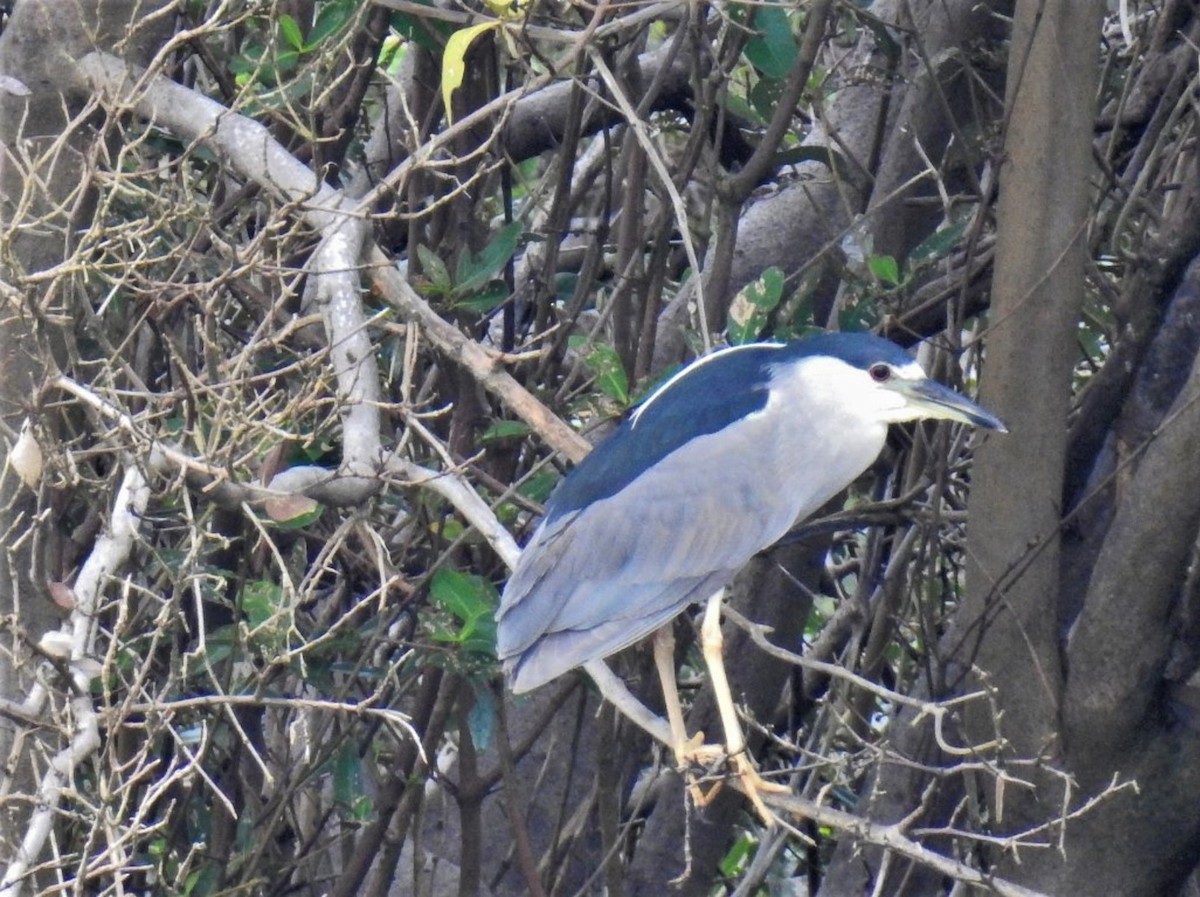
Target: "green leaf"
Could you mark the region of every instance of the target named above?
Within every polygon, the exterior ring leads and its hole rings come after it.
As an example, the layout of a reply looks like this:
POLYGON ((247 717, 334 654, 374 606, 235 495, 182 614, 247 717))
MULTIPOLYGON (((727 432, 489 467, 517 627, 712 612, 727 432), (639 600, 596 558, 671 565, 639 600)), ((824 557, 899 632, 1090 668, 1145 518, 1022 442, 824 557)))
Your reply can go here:
POLYGON ((584 354, 584 362, 594 375, 597 389, 624 408, 630 404, 629 381, 619 356, 613 347, 601 343, 589 344, 585 337, 574 337, 569 340, 569 345, 580 349, 584 354))
POLYGON ((555 471, 547 469, 528 477, 518 489, 519 494, 532 501, 543 503, 547 500, 560 480, 559 476, 555 471))
POLYGON ((461 623, 458 633, 434 631, 435 638, 456 643, 467 651, 484 654, 494 654, 495 644, 495 625, 493 614, 499 600, 497 592, 490 582, 478 576, 447 569, 439 569, 430 580, 430 597, 433 604, 440 609, 449 613, 461 623))
POLYGON ((236 55, 229 59, 227 67, 231 74, 238 75, 248 74, 255 70, 260 63, 263 53, 262 48, 257 46, 246 46, 241 54, 236 55))
POLYGON ((435 54, 441 51, 445 41, 455 31, 452 24, 433 19, 426 19, 397 11, 392 14, 390 21, 391 27, 397 32, 423 49, 435 54), (440 35, 444 39, 439 41, 435 35, 440 35))
POLYGON ((391 77, 398 77, 402 66, 402 62, 408 49, 408 41, 396 34, 389 34, 382 42, 376 56, 376 65, 382 72, 391 77))
POLYGON ((578 286, 580 278, 578 273, 574 272, 558 272, 554 275, 553 282, 553 296, 559 300, 564 302, 570 299, 574 294, 578 286))
POLYGON ((947 256, 962 238, 966 228, 966 221, 959 221, 940 229, 917 245, 908 255, 908 261, 910 265, 943 258, 947 256))
POLYGON ((462 622, 468 622, 482 615, 491 614, 496 604, 496 592, 488 581, 479 576, 443 568, 435 572, 430 582, 430 597, 436 606, 450 613, 462 622))
POLYGON ((300 27, 295 18, 288 14, 282 14, 279 19, 279 26, 280 32, 285 41, 293 48, 298 51, 304 51, 305 44, 300 27))
POLYGON ((879 309, 874 301, 860 300, 845 305, 838 311, 838 329, 847 332, 868 331, 874 329, 880 322, 879 309))
POLYGON ((468 530, 461 521, 454 517, 445 517, 431 527, 440 537, 447 542, 451 542, 455 541, 464 535, 468 530))
POLYGON ((765 123, 770 121, 778 104, 782 92, 783 82, 775 79, 761 78, 753 85, 748 93, 747 99, 759 121, 765 123))
POLYGON ((775 79, 785 79, 795 64, 798 54, 798 48, 787 13, 780 4, 769 3, 758 7, 752 24, 756 33, 747 43, 744 50, 745 58, 765 76, 775 79))
POLYGON ((724 104, 724 108, 733 116, 744 119, 751 122, 764 123, 758 120, 756 110, 749 104, 745 98, 734 93, 730 93, 725 97, 724 104))
POLYGON ((216 892, 220 880, 216 864, 209 862, 188 874, 183 887, 183 894, 187 897, 205 897, 216 892))
POLYGON ((315 49, 328 38, 340 31, 351 21, 355 14, 357 6, 357 0, 334 0, 323 5, 318 14, 305 49, 310 50, 315 49))
POLYGON ((283 588, 278 584, 263 580, 254 580, 246 583, 241 593, 241 607, 252 630, 272 621, 283 605, 283 588))
POLYGON ((232 656, 237 639, 236 626, 226 625, 217 628, 208 635, 204 642, 204 650, 184 654, 183 674, 185 679, 205 673, 232 656))
POLYGON ((465 252, 461 255, 457 266, 455 290, 461 294, 469 293, 479 289, 489 282, 511 259, 520 243, 523 227, 521 221, 514 221, 503 226, 482 250, 476 255, 465 252))
POLYGON ((423 272, 433 286, 439 293, 448 294, 453 290, 448 270, 443 260, 430 248, 423 244, 417 244, 416 253, 423 272))
POLYGON ((779 268, 772 266, 763 271, 759 278, 743 287, 733 299, 728 314, 727 336, 731 345, 739 345, 757 339, 772 312, 781 300, 785 276, 779 268))
POLYGON ((515 420, 499 420, 486 429, 480 437, 480 441, 485 442, 498 440, 524 437, 530 433, 530 426, 523 421, 515 420))
POLYGON ((731 879, 735 877, 746 867, 756 851, 758 841, 752 836, 744 832, 734 843, 719 864, 720 872, 726 877, 731 879))
POLYGON ((352 819, 359 822, 364 822, 368 821, 374 817, 374 805, 369 795, 363 794, 356 799, 349 809, 348 815, 352 819))
POLYGON ((867 266, 871 273, 879 280, 889 286, 897 286, 900 282, 899 268, 895 258, 889 255, 880 255, 867 258, 867 266))
POLYGON ((442 66, 441 85, 445 112, 448 123, 452 121, 452 100, 454 91, 461 86, 465 73, 465 57, 475 39, 488 31, 500 28, 502 23, 498 20, 478 24, 456 31, 448 38, 443 55, 442 66))
POLYGON ((334 799, 344 808, 344 814, 351 818, 362 819, 361 814, 365 808, 369 817, 371 806, 369 798, 364 802, 366 795, 366 786, 362 759, 359 754, 357 745, 348 740, 343 742, 335 758, 333 776, 334 799))
POLYGON ((463 298, 457 300, 453 305, 457 308, 479 314, 483 314, 491 311, 503 303, 510 296, 507 284, 501 280, 491 280, 484 287, 463 298))

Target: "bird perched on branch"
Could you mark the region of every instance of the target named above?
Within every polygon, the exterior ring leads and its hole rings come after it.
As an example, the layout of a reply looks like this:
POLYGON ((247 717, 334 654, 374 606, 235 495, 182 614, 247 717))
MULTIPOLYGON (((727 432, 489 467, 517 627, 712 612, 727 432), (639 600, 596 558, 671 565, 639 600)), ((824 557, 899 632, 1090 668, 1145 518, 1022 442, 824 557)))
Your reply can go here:
MULTIPOLYGON (((744 564, 845 488, 873 463, 885 444, 889 424, 940 418, 1004 432, 1001 420, 931 378, 897 345, 869 334, 826 334, 790 343, 758 343, 722 349, 696 361, 660 386, 558 486, 504 591, 498 613, 498 651, 514 693, 526 692, 580 665, 594 673, 598 661, 650 635, 670 632, 668 624, 690 605, 707 602, 700 636, 725 732, 724 752, 763 819, 773 821, 758 792, 781 787, 761 780, 748 758, 721 657, 720 604, 723 591, 744 564)), ((718 751, 688 738, 680 709, 669 634, 655 638, 655 657, 665 693, 672 745, 678 764, 712 759, 718 751)))

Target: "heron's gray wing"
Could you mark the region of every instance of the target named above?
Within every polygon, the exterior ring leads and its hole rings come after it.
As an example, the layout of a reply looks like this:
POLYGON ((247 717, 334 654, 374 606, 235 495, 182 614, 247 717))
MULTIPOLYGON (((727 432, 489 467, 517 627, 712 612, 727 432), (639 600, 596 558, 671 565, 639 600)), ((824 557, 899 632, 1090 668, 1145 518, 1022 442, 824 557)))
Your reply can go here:
MULTIPOLYGON (((780 537, 796 517, 794 500, 764 473, 738 461, 752 455, 738 452, 727 434, 697 438, 648 469, 619 492, 577 510, 547 519, 533 537, 506 588, 498 615, 498 654, 518 677, 514 684, 529 688, 585 661, 609 655, 654 631, 693 602, 702 600, 726 584, 752 555, 780 537)), ((746 432, 746 438, 762 439, 756 422, 746 432)))
MULTIPOLYGON (((619 597, 641 604, 646 610, 635 618, 621 617, 578 628, 555 628, 544 632, 527 648, 506 658, 504 663, 513 693, 526 692, 559 676, 591 659, 606 657, 623 649, 668 623, 691 603, 704 600, 727 584, 736 571, 722 570, 686 581, 676 579, 665 593, 659 583, 624 590, 619 597)), ((582 594, 575 597, 589 602, 608 603, 603 584, 594 590, 591 583, 579 587, 582 594)))
MULTIPOLYGON (((712 573, 736 571, 741 562, 719 564, 721 540, 708 534, 697 540, 689 539, 692 531, 682 526, 670 545, 655 546, 664 530, 664 512, 648 513, 635 522, 598 506, 556 521, 554 527, 538 531, 525 550, 522 561, 504 591, 498 616, 498 652, 502 659, 528 649, 536 640, 553 631, 592 629, 605 622, 629 622, 657 616, 666 609, 676 613, 692 600, 693 581, 706 578, 712 573), (690 553, 681 544, 698 540, 697 563, 689 570, 686 563, 690 553)), ((657 627, 649 621, 629 638, 631 642, 657 627)))

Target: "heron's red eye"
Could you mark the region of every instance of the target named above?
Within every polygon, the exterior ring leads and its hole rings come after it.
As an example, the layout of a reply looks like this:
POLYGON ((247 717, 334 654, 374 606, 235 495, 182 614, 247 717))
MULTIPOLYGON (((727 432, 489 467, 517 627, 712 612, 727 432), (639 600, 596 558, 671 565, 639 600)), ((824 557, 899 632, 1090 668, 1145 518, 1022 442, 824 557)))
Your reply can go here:
POLYGON ((878 363, 871 366, 868 370, 869 375, 875 382, 880 383, 888 381, 892 376, 892 370, 890 366, 884 363, 878 363))

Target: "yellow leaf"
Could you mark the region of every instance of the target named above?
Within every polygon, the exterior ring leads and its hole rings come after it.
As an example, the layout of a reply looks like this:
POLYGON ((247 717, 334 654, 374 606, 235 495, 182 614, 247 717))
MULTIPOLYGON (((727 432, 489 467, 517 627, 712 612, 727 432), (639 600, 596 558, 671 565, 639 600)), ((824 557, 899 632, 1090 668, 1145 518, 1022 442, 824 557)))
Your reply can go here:
POLYGON ((494 15, 503 20, 512 21, 525 18, 531 4, 522 0, 484 0, 485 5, 494 15))
POLYGON ((442 70, 442 93, 448 123, 452 121, 452 97, 454 92, 462 83, 465 73, 465 57, 470 47, 477 37, 484 33, 502 27, 499 20, 486 22, 456 31, 448 38, 443 55, 442 70))

